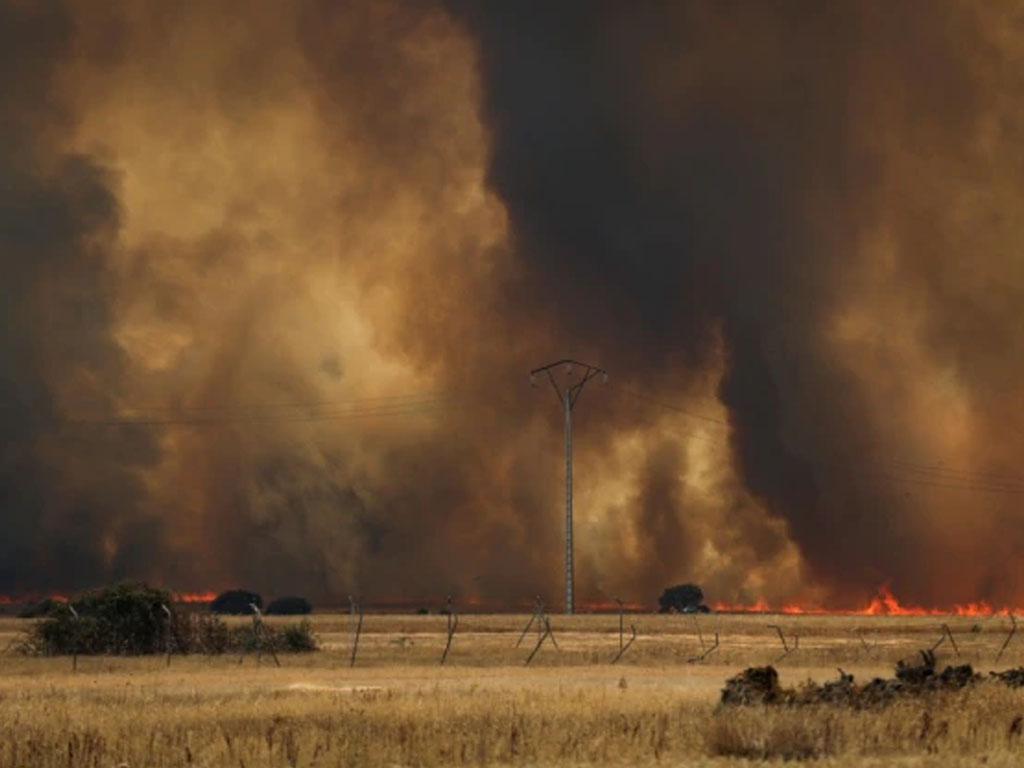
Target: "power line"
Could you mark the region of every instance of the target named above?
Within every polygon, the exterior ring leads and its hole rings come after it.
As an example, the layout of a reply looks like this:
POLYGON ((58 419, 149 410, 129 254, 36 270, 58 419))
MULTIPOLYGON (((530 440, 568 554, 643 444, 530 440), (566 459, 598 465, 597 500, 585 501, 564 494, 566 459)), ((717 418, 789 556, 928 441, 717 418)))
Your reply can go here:
POLYGON ((439 398, 444 396, 445 392, 423 392, 418 393, 360 398, 345 400, 299 401, 268 403, 246 403, 203 405, 153 405, 145 406, 135 405, 122 408, 123 412, 135 413, 148 412, 172 412, 178 414, 220 412, 234 412, 258 410, 293 409, 303 409, 312 410, 322 408, 353 407, 391 403, 429 398, 439 398))
POLYGON ((653 396, 648 393, 622 386, 618 386, 618 390, 628 396, 641 401, 697 419, 724 427, 729 427, 728 422, 718 418, 694 412, 670 403, 653 396))
POLYGON ((344 403, 334 403, 330 409, 317 412, 314 406, 309 406, 311 413, 283 413, 248 411, 242 406, 220 410, 214 409, 185 409, 173 412, 179 415, 165 417, 135 416, 91 417, 64 419, 67 424, 91 426, 162 426, 179 425, 196 426, 277 422, 313 422, 377 416, 411 415, 440 410, 448 406, 447 400, 440 396, 400 396, 393 398, 391 402, 382 402, 383 398, 372 398, 344 403))
POLYGON ((914 477, 892 475, 884 472, 879 472, 875 477, 897 483, 917 485, 942 489, 1014 495, 1024 494, 1024 485, 1018 486, 1001 486, 970 483, 952 483, 936 482, 914 477))
MULTIPOLYGON (((884 467, 876 469, 869 464, 866 468, 869 472, 874 470, 876 476, 892 482, 905 483, 943 489, 992 493, 1024 494, 1024 477, 983 470, 966 470, 893 458, 885 459, 874 459, 874 463, 891 465, 888 470, 884 467)), ((620 392, 643 402, 697 419, 727 427, 726 421, 680 407, 652 395, 619 385, 620 392)), ((687 437, 724 445, 724 441, 712 437, 689 432, 676 431, 687 437)))
MULTIPOLYGON (((303 423, 367 418, 422 415, 447 409, 450 405, 445 392, 425 392, 399 395, 388 395, 338 401, 329 400, 305 402, 248 403, 233 405, 177 406, 135 406, 113 416, 83 416, 62 419, 65 424, 88 427, 226 426, 284 422, 303 423)), ((947 490, 1015 495, 1024 494, 1024 476, 988 470, 960 468, 899 458, 877 456, 865 459, 862 466, 852 468, 881 481, 947 490)), ((619 385, 618 392, 639 402, 723 427, 730 426, 726 421, 679 406, 653 393, 619 385)), ((670 433, 723 446, 728 442, 719 436, 702 434, 667 427, 670 433)))
POLYGON ((442 391, 370 397, 347 400, 299 401, 268 403, 251 403, 183 406, 169 405, 131 406, 123 410, 134 413, 152 411, 170 411, 176 413, 234 412, 256 410, 295 409, 310 409, 382 404, 411 400, 420 400, 426 398, 442 398, 447 394, 442 391))
MULTIPOLYGON (((620 394, 628 396, 635 400, 644 404, 682 414, 721 426, 729 426, 726 422, 717 418, 693 412, 653 397, 640 391, 621 386, 617 389, 620 394)), ((681 436, 711 443, 717 445, 724 445, 728 442, 722 438, 721 433, 715 436, 702 434, 671 427, 660 426, 659 429, 677 436, 681 436)))
POLYGON ((679 437, 684 437, 701 441, 720 446, 728 445, 728 441, 722 438, 688 431, 670 426, 666 427, 659 424, 658 431, 662 433, 667 433, 679 437))
MULTIPOLYGON (((877 458, 868 461, 862 469, 875 478, 894 483, 907 484, 946 490, 1014 495, 1024 494, 1024 477, 982 470, 965 470, 892 458, 888 459, 877 458), (878 468, 872 464, 884 465, 878 468)), ((619 391, 642 402, 704 421, 729 426, 725 421, 679 407, 645 393, 620 386, 619 391)), ((713 437, 685 431, 668 429, 672 433, 721 445, 727 441, 713 437)))
POLYGON ((888 459, 888 462, 912 472, 923 475, 956 479, 975 479, 982 478, 997 482, 1024 483, 1024 476, 986 470, 968 470, 955 468, 942 465, 932 465, 897 459, 888 459))

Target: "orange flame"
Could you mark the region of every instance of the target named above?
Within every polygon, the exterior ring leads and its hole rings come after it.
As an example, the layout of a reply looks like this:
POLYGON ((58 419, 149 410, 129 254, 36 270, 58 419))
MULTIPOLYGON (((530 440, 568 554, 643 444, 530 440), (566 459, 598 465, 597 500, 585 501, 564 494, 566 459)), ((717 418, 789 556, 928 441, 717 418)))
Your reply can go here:
POLYGON ((214 592, 206 591, 207 592, 184 593, 173 593, 173 598, 176 602, 187 603, 208 603, 213 601, 218 594, 214 592))
MULTIPOLYGON (((54 592, 44 594, 35 592, 28 592, 15 595, 0 594, 0 606, 9 606, 33 602, 48 598, 61 602, 69 602, 69 596, 65 594, 54 592)), ((172 593, 172 598, 175 602, 190 603, 208 603, 215 599, 217 592, 204 591, 206 592, 182 593, 172 593)))
POLYGON ((762 597, 752 604, 715 603, 713 607, 714 611, 744 613, 769 613, 822 615, 827 614, 837 615, 894 616, 919 616, 942 615, 977 616, 1011 613, 1019 613, 1022 609, 1007 606, 997 609, 985 601, 956 604, 949 607, 927 607, 901 603, 892 593, 887 585, 882 585, 877 594, 863 607, 852 609, 827 609, 819 606, 794 603, 785 604, 773 609, 762 597))
MULTIPOLYGON (((711 606, 714 611, 730 613, 775 613, 793 615, 929 616, 984 616, 996 614, 1024 613, 1024 608, 1007 606, 996 608, 984 601, 957 604, 947 607, 929 607, 901 603, 892 593, 888 585, 883 585, 867 603, 858 608, 827 608, 814 604, 788 603, 773 607, 762 597, 751 604, 719 602, 711 606)), ((507 611, 528 612, 534 608, 532 601, 511 606, 481 599, 475 596, 461 597, 457 602, 460 607, 474 611, 502 612, 507 611)), ((405 598, 379 598, 368 602, 367 607, 388 610, 414 609, 424 605, 442 605, 441 601, 428 601, 405 598)), ((48 598, 64 602, 70 600, 67 595, 55 592, 45 594, 32 592, 15 595, 0 594, 0 606, 10 606, 48 598)), ((218 594, 212 591, 174 592, 172 596, 175 603, 198 604, 212 602, 218 594)), ((581 613, 612 613, 618 611, 618 604, 611 601, 585 601, 577 605, 581 613)), ((644 612, 650 610, 650 606, 637 602, 625 602, 623 608, 630 612, 644 612)))
POLYGON ((58 593, 50 593, 45 595, 33 592, 21 594, 16 596, 0 594, 0 606, 9 606, 38 601, 47 598, 62 602, 68 602, 68 596, 58 593))

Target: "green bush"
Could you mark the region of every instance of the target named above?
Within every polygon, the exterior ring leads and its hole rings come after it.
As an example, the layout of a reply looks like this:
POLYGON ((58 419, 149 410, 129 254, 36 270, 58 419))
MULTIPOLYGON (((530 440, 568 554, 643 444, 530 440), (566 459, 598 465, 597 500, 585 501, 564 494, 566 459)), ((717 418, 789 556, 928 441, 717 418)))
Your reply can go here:
MULTIPOLYGON (((143 585, 123 584, 87 593, 70 603, 79 616, 74 615, 68 605, 60 604, 32 626, 20 644, 22 652, 33 655, 66 655, 75 653, 85 655, 137 655, 166 652, 215 654, 236 653, 255 647, 253 625, 229 626, 217 615, 192 613, 181 614, 171 610, 172 602, 168 592, 143 585)), ((264 624, 261 642, 265 647, 295 652, 316 650, 317 644, 307 621, 301 624, 274 628, 264 624)))
POLYGON ((171 604, 170 593, 139 584, 120 584, 110 588, 88 592, 65 605, 50 606, 44 617, 31 628, 24 645, 30 652, 48 655, 76 653, 87 654, 141 654, 157 652, 163 648, 167 622, 161 606, 171 604))

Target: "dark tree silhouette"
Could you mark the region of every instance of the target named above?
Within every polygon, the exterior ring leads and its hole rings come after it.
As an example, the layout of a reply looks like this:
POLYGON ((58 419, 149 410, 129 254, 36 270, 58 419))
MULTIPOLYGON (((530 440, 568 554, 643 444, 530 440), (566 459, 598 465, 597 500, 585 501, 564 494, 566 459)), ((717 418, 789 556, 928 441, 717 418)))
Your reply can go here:
POLYGON ((659 598, 659 609, 660 613, 677 612, 707 612, 707 608, 703 603, 704 596, 700 587, 693 584, 683 584, 667 587, 659 598))
POLYGON ((306 598, 298 596, 286 596, 277 598, 269 603, 265 612, 269 615, 304 615, 312 612, 312 605, 306 598))
POLYGON ((263 605, 262 599, 259 594, 240 589, 226 591, 217 596, 210 604, 211 612, 219 614, 247 615, 253 613, 252 604, 261 609, 263 605))

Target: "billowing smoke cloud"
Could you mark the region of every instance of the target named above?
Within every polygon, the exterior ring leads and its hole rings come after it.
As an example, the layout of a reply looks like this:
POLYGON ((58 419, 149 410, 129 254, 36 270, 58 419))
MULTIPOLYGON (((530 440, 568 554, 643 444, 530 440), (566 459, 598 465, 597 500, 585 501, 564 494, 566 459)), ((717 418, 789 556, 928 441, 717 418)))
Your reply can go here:
POLYGON ((579 597, 651 601, 665 584, 694 579, 716 600, 791 599, 854 603, 887 581, 900 596, 916 601, 1018 600, 1013 517, 1019 443, 1019 307, 1024 271, 1013 250, 1021 197, 1017 155, 1021 115, 1009 10, 947 2, 921 13, 884 4, 711 3, 648 4, 416 3, 232 2, 162 5, 0 2, 2 242, 0 592, 71 589, 125 577, 150 578, 183 590, 244 586, 335 600, 347 594, 434 600, 448 593, 507 604, 542 593, 557 601, 561 566, 560 415, 552 392, 524 386, 529 368, 568 355, 603 364, 612 382, 587 384, 576 418, 579 597))
POLYGON ((74 119, 48 98, 56 66, 67 50, 73 26, 68 14, 54 4, 12 4, 0 5, 0 87, 5 95, 0 100, 0 257, 4 269, 0 287, 0 434, 0 503, 4 534, 0 541, 0 584, 53 588, 103 567, 113 576, 128 574, 161 551, 161 521, 142 513, 140 471, 158 457, 150 434, 131 428, 112 434, 79 431, 61 424, 61 408, 72 403, 104 408, 112 402, 125 372, 126 361, 111 337, 113 291, 106 265, 120 220, 114 174, 94 159, 58 150, 57 140, 74 119), (122 543, 115 551, 108 546, 112 535, 122 543))
POLYGON ((667 5, 561 4, 558 11, 527 4, 465 4, 460 9, 480 38, 485 117, 495 139, 488 180, 506 203, 516 247, 533 280, 562 310, 562 325, 572 337, 598 343, 622 375, 663 388, 709 368, 719 336, 727 358, 718 393, 729 414, 734 460, 746 488, 787 525, 814 577, 847 599, 883 581, 921 601, 1019 596, 1005 560, 985 557, 985 548, 1004 546, 985 532, 1013 506, 1021 482, 1002 479, 1014 466, 998 448, 1020 444, 1020 432, 1007 430, 1005 411, 1020 343, 1013 307, 1021 294, 1021 261, 1012 254, 1015 227, 1004 221, 1021 204, 1020 183, 1009 181, 1000 160, 1015 157, 1021 89, 1005 72, 1015 55, 1003 23, 1020 24, 997 7, 945 2, 923 10, 886 4, 688 3, 667 5), (976 469, 979 475, 931 468, 937 462, 976 469), (917 457, 926 467, 891 462, 893 457, 917 457), (952 566, 941 576, 933 570, 937 557, 952 566))

